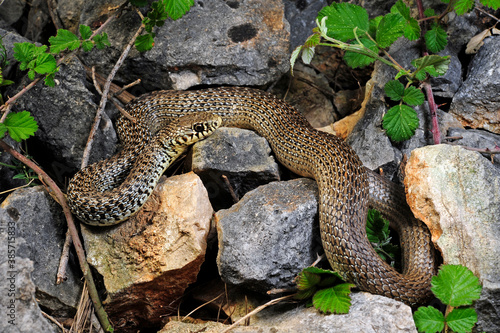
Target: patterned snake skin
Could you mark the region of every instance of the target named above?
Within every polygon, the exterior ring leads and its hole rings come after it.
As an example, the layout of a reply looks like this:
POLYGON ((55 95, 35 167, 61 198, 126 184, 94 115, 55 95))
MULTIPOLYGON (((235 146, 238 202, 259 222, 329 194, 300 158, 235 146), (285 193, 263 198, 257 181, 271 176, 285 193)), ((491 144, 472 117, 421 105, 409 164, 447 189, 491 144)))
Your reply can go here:
MULTIPOLYGON (((411 305, 423 303, 430 298, 430 279, 437 269, 429 231, 425 225, 414 218, 405 201, 404 194, 400 188, 364 168, 356 153, 345 143, 336 136, 313 129, 303 116, 285 102, 265 92, 248 88, 229 87, 194 91, 160 91, 144 95, 131 102, 127 107, 128 112, 136 119, 135 123, 123 117, 119 119, 117 126, 124 148, 118 155, 82 170, 71 180, 68 191, 68 198, 73 211, 84 222, 97 225, 110 225, 125 219, 139 210, 164 170, 156 171, 153 154, 162 154, 159 148, 149 148, 159 135, 168 135, 170 122, 188 113, 204 113, 222 117, 222 126, 252 129, 267 139, 280 163, 298 175, 314 178, 319 185, 319 215, 321 236, 325 252, 332 268, 363 290, 397 299, 411 305), (367 239, 365 227, 368 207, 377 208, 391 221, 391 225, 399 232, 402 248, 403 270, 400 274, 379 258, 367 239), (130 206, 123 207, 123 197, 132 197, 130 206)), ((211 127, 204 122, 204 128, 211 127)))

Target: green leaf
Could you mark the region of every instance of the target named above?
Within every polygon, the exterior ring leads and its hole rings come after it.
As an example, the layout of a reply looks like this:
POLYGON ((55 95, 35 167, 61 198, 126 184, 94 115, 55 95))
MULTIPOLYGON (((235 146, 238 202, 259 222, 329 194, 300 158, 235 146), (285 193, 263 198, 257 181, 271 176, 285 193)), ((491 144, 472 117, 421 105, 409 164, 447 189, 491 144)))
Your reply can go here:
POLYGON ((348 313, 351 305, 350 291, 355 285, 347 283, 344 283, 330 288, 319 290, 313 297, 313 306, 322 312, 327 313, 345 314, 348 313))
POLYGON ((329 275, 337 278, 342 280, 342 278, 340 274, 331 270, 323 269, 317 267, 311 266, 303 269, 302 271, 305 272, 316 274, 320 274, 329 275))
POLYGON ((319 275, 308 271, 303 270, 299 275, 297 279, 297 286, 299 290, 304 290, 313 288, 316 285, 320 282, 321 278, 319 275))
POLYGON ((410 86, 404 90, 403 102, 409 105, 410 105, 414 106, 423 104, 425 97, 422 91, 414 86, 410 86))
POLYGON ((376 40, 379 46, 383 48, 387 48, 399 38, 403 35, 405 24, 405 19, 400 14, 388 13, 383 17, 378 26, 376 34, 376 40))
POLYGON ((45 74, 50 73, 55 71, 57 67, 57 63, 53 55, 46 53, 39 55, 36 59, 35 66, 33 69, 39 74, 45 74))
POLYGON ((374 38, 376 34, 376 30, 377 30, 379 24, 383 17, 382 15, 381 15, 369 20, 369 33, 372 38, 374 38))
POLYGON ((432 17, 436 15, 435 12, 435 10, 431 8, 427 8, 424 12, 424 16, 428 17, 432 17))
POLYGON ((474 4, 474 0, 459 0, 455 3, 454 8, 455 12, 459 15, 462 15, 468 12, 473 9, 474 4))
POLYGON ((446 46, 448 42, 447 37, 446 31, 442 27, 438 25, 434 25, 431 29, 427 31, 424 37, 426 42, 426 45, 430 52, 437 53, 443 50, 446 46))
POLYGON ((304 44, 304 47, 314 47, 318 45, 320 43, 321 37, 320 35, 316 33, 308 37, 304 44))
POLYGON ((89 40, 86 40, 82 41, 82 47, 85 52, 87 52, 91 51, 94 45, 95 44, 91 41, 89 40))
POLYGON ((291 74, 293 77, 293 69, 296 61, 302 50, 303 46, 301 45, 297 46, 295 49, 292 53, 290 58, 291 74))
POLYGON ((139 7, 144 7, 148 5, 148 0, 129 0, 130 3, 135 6, 141 8, 139 7))
POLYGON ((405 20, 409 20, 411 17, 410 12, 410 8, 401 0, 399 0, 391 7, 390 12, 396 14, 400 14, 405 20))
POLYGON ((387 134, 392 140, 397 142, 406 140, 413 136, 417 127, 418 127, 419 121, 416 112, 410 106, 404 105, 398 105, 393 107, 387 111, 383 118, 383 128, 386 130, 387 134))
POLYGON ((154 36, 153 32, 148 34, 142 35, 137 37, 135 43, 136 49, 140 52, 144 52, 150 50, 154 45, 154 36))
POLYGON ((8 129, 7 128, 4 123, 0 123, 0 139, 3 138, 8 129))
POLYGON ((425 74, 426 72, 432 75, 432 76, 436 76, 445 74, 448 68, 450 61, 450 56, 444 56, 444 57, 437 55, 429 55, 416 59, 411 62, 414 67, 416 67, 416 70, 414 74, 417 79, 421 81, 425 79, 425 74))
POLYGON ((356 35, 361 36, 363 33, 368 31, 369 27, 368 13, 364 8, 350 3, 332 3, 331 5, 323 8, 318 14, 318 21, 321 21, 325 17, 327 17, 326 22, 326 26, 328 29, 327 35, 332 38, 334 38, 345 42, 355 38, 354 30, 357 28, 356 35))
POLYGON ((55 71, 45 76, 44 82, 46 86, 53 87, 55 86, 55 82, 54 80, 55 74, 58 70, 59 69, 58 67, 55 71))
POLYGON ((385 240, 389 233, 389 222, 383 218, 380 212, 373 209, 369 209, 367 219, 366 229, 367 233, 368 240, 373 243, 379 243, 385 240))
POLYGON ((36 46, 35 45, 28 42, 25 42, 21 43, 14 43, 14 49, 13 47, 14 54, 14 58, 20 62, 20 69, 25 71, 28 67, 28 63, 33 60, 33 56, 34 50, 36 46))
POLYGON ((420 37, 420 33, 421 31, 420 26, 417 20, 411 17, 404 29, 404 35, 407 39, 412 40, 416 40, 420 37))
POLYGON ((446 316, 446 321, 448 325, 454 332, 459 333, 471 332, 473 327, 477 323, 478 319, 475 309, 471 308, 456 308, 446 316))
POLYGON ((91 28, 89 26, 83 25, 82 24, 79 26, 79 30, 81 38, 81 39, 85 40, 90 38, 92 34, 91 28))
POLYGON ((50 48, 51 53, 57 54, 67 49, 71 51, 77 49, 80 45, 80 41, 77 36, 68 30, 64 29, 59 29, 56 36, 52 36, 49 38, 50 48))
POLYGON ((500 8, 500 0, 480 0, 480 3, 495 10, 498 10, 496 9, 500 8))
POLYGON ((166 10, 169 16, 174 20, 181 18, 184 14, 188 12, 190 8, 194 5, 194 0, 166 0, 164 1, 166 10))
POLYGON ((400 82, 396 80, 392 80, 388 82, 384 85, 384 90, 386 94, 390 99, 394 101, 398 101, 402 99, 403 98, 405 89, 403 84, 400 82))
MULTIPOLYGON (((366 66, 374 62, 375 60, 374 58, 356 52, 350 51, 346 51, 343 58, 347 65, 353 68, 361 68, 366 66)), ((366 47, 370 49, 376 53, 378 53, 379 50, 376 44, 372 40, 367 37, 362 37, 358 40, 366 47)))
POLYGON ((440 332, 444 329, 445 319, 442 313, 437 309, 431 306, 426 307, 419 307, 417 311, 414 314, 414 318, 415 324, 419 332, 431 333, 440 332))
POLYGON ((466 267, 461 265, 443 265, 437 275, 432 277, 431 284, 432 285, 431 289, 437 298, 438 298, 445 304, 455 307, 472 304, 472 301, 479 299, 482 288, 477 277, 466 267))
POLYGON ((7 116, 4 123, 5 127, 7 128, 12 139, 18 142, 22 140, 26 139, 34 134, 38 128, 37 123, 28 111, 23 111, 18 113, 12 113, 7 116))
POLYGON ((102 49, 103 49, 107 46, 111 46, 110 42, 108 41, 108 37, 107 33, 102 33, 101 35, 97 35, 93 37, 93 41, 94 41, 97 48, 101 50, 102 49))

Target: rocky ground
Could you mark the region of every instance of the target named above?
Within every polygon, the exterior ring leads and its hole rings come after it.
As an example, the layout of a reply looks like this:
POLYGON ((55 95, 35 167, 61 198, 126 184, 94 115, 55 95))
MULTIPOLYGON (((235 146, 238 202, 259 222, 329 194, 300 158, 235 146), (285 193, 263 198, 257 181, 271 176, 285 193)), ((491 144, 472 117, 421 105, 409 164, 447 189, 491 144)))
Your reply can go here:
MULTIPOLYGON (((440 108, 438 115, 443 142, 433 146, 428 106, 416 108, 421 123, 413 138, 395 145, 382 130, 381 120, 387 109, 382 87, 395 73, 381 64, 360 70, 351 70, 342 63, 340 52, 320 48, 310 67, 297 63, 294 78, 289 75, 289 53, 309 36, 317 14, 327 1, 257 0, 199 0, 181 20, 169 21, 156 31, 155 48, 142 54, 133 50, 118 73, 115 83, 123 85, 141 78, 142 83, 128 90, 135 96, 158 89, 184 89, 223 85, 253 86, 270 90, 296 107, 317 128, 339 134, 354 148, 365 165, 398 182, 403 173, 408 202, 415 215, 427 224, 444 263, 466 265, 480 278, 484 291, 474 306, 479 314, 478 332, 500 332, 500 156, 479 153, 500 143, 500 35, 488 37, 475 56, 464 54, 469 39, 495 23, 477 11, 461 16, 451 15, 446 24, 450 42, 442 54, 452 56, 448 74, 430 81, 440 108)), ((293 287, 293 278, 323 253, 317 224, 317 186, 313 180, 298 178, 276 163, 268 143, 252 131, 225 128, 193 147, 183 164, 177 164, 160 183, 141 213, 119 226, 103 229, 81 225, 85 249, 107 311, 118 332, 219 332, 270 298, 268 290, 293 287)), ((54 283, 67 227, 61 209, 42 186, 21 188, 3 196, 0 211, 0 269, 1 293, 0 332, 61 332, 60 328, 43 313, 68 326, 77 310, 83 285, 76 257, 71 252, 67 280, 58 286, 54 283), (15 262, 8 256, 9 232, 15 230, 15 262), (9 324, 10 303, 15 303, 15 325, 9 324), (15 297, 9 296, 9 289, 15 289, 15 297)), ((34 138, 27 142, 28 153, 63 187, 78 168, 100 98, 85 68, 93 66, 105 77, 141 22, 135 11, 126 11, 106 28, 112 47, 76 55, 61 65, 55 89, 37 85, 19 100, 14 110, 29 110, 40 126, 34 138)), ((416 332, 410 307, 391 299, 355 291, 349 315, 324 315, 297 302, 282 303, 266 309, 232 332, 416 332)), ((27 41, 45 43, 58 27, 75 31, 80 23, 96 28, 124 1, 36 0, 31 2, 8 0, 0 3, 0 32, 11 64, 2 74, 17 83, 2 95, 10 96, 29 82, 17 68, 12 55, 13 43, 27 41)), ((119 148, 113 124, 119 111, 109 102, 92 150, 91 163, 112 155, 119 148)), ((400 40, 391 47, 390 54, 403 66, 420 55, 418 45, 400 40)), ((0 170, 0 192, 25 184, 12 178, 16 171, 1 165, 0 170)), ((369 1, 369 15, 379 15, 389 8, 387 2, 369 1)), ((2 152, 0 162, 14 164, 10 156, 2 152)))

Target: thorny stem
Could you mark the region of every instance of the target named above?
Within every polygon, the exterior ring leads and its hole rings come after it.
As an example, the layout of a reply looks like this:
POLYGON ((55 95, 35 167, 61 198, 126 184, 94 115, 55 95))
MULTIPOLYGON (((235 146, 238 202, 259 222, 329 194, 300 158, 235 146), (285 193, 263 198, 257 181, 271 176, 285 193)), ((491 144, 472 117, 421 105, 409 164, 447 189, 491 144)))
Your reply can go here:
POLYGON ((112 326, 102 305, 93 279, 92 274, 87 262, 82 244, 79 238, 78 232, 74 223, 73 218, 65 197, 61 190, 51 178, 35 163, 14 149, 2 140, 0 140, 0 147, 15 158, 29 167, 37 173, 41 181, 48 187, 49 192, 53 193, 62 207, 68 226, 69 231, 78 257, 81 269, 88 286, 89 293, 95 308, 97 315, 102 326, 107 332, 112 332, 113 330, 112 326))

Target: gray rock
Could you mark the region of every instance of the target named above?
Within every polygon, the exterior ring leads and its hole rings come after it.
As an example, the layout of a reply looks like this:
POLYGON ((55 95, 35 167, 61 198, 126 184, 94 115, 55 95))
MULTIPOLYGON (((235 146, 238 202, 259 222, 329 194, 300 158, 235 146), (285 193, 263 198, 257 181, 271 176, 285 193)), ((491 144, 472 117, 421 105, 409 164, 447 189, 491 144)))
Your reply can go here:
MULTIPOLYGON (((448 131, 448 137, 455 138, 462 138, 460 139, 451 139, 453 144, 469 147, 481 149, 494 149, 498 145, 500 145, 500 135, 494 134, 484 130, 469 129, 457 128, 450 128, 448 131)), ((492 155, 495 165, 500 166, 500 154, 495 154, 497 155, 492 155)), ((484 154, 484 156, 490 158, 490 154, 484 154)))
MULTIPOLYGON (((188 76, 193 84, 225 85, 264 85, 277 79, 289 70, 289 25, 284 16, 284 6, 281 0, 261 1, 256 0, 240 1, 213 0, 215 1, 197 1, 185 16, 175 21, 168 20, 164 26, 156 29, 155 47, 144 54, 133 51, 117 78, 126 81, 134 81, 139 75, 143 80, 143 86, 148 90, 169 88, 174 85, 178 86, 186 82, 185 77, 188 76)), ((84 56, 86 63, 98 64, 99 71, 108 72, 113 58, 117 58, 118 54, 140 23, 137 14, 131 12, 111 25, 108 32, 112 41, 114 54, 110 56, 110 50, 92 52, 84 56)), ((92 15, 82 15, 79 22, 88 24, 98 20, 99 11, 94 10, 92 15)), ((96 6, 92 1, 84 5, 83 13, 96 6)))
POLYGON ((273 288, 286 288, 293 285, 293 280, 302 269, 312 264, 321 250, 318 227, 315 221, 317 214, 317 187, 315 181, 308 179, 298 179, 285 182, 274 182, 260 187, 246 194, 239 202, 229 209, 217 211, 216 216, 219 244, 219 252, 217 260, 220 275, 225 282, 244 287, 263 293, 273 288))
POLYGON ((484 44, 480 49, 472 61, 469 68, 469 72, 465 81, 453 98, 450 108, 450 112, 462 122, 464 126, 469 126, 473 128, 482 128, 495 133, 500 134, 500 94, 498 94, 498 88, 500 85, 500 57, 498 57, 498 50, 500 47, 500 36, 494 36, 485 39, 484 44))
POLYGON ((408 202, 414 214, 428 225, 434 242, 442 254, 445 264, 461 264, 470 268, 483 284, 483 295, 478 302, 479 332, 495 332, 499 330, 486 328, 498 327, 499 300, 492 298, 500 292, 500 198, 500 170, 478 153, 454 146, 446 145, 435 145, 414 150, 407 164, 405 183, 408 202))
POLYGON ((293 50, 298 46, 303 44, 312 33, 312 29, 316 27, 316 19, 319 11, 328 4, 326 0, 284 0, 285 10, 285 15, 287 20, 290 24, 291 48, 293 50))
POLYGON ((2 36, 2 41, 5 48, 6 49, 7 59, 10 63, 9 65, 2 69, 2 73, 5 78, 10 78, 13 71, 16 71, 17 63, 17 59, 15 61, 13 48, 15 43, 31 42, 29 40, 23 37, 16 32, 15 31, 7 30, 0 28, 0 36, 2 36))
POLYGON ((231 207, 234 202, 227 186, 223 179, 222 174, 227 177, 236 195, 240 198, 247 192, 256 188, 260 185, 280 179, 278 166, 271 154, 271 150, 266 140, 252 131, 235 128, 220 128, 215 133, 205 140, 199 142, 193 146, 192 154, 187 163, 188 167, 199 175, 208 191, 212 203, 216 209, 231 207))
MULTIPOLYGON (((95 101, 94 96, 89 90, 85 76, 85 71, 82 65, 75 57, 68 64, 62 65, 60 70, 55 77, 58 82, 54 88, 49 87, 39 84, 24 95, 14 107, 15 111, 28 110, 38 123, 39 128, 33 140, 34 148, 31 152, 35 157, 50 162, 50 168, 46 167, 46 171, 50 171, 54 173, 59 181, 64 182, 64 177, 80 168, 81 158, 98 106, 95 101)), ((109 117, 103 115, 94 143, 91 155, 90 162, 98 161, 114 153, 117 139, 109 117)))
MULTIPOLYGON (((18 21, 21 17, 23 13, 24 9, 26 5, 26 0, 6 0, 1 2, 0 3, 0 21, 4 20, 3 21, 6 26, 10 25, 18 21)), ((2 36, 4 34, 0 34, 2 36)))
MULTIPOLYGON (((2 152, 0 155, 0 173, 0 192, 2 192, 18 187, 25 185, 27 183, 21 179, 13 179, 13 177, 20 173, 22 169, 18 161, 9 154, 2 152), (11 168, 19 166, 21 168, 17 169, 11 168)), ((3 140, 12 147, 18 151, 20 150, 21 144, 16 142, 7 136, 3 140)))
POLYGON ((65 220, 59 205, 46 193, 42 186, 17 189, 0 205, 0 220, 4 224, 13 223, 16 227, 16 236, 23 240, 16 243, 16 253, 19 258, 27 258, 33 261, 34 270, 31 274, 33 281, 36 286, 36 297, 38 302, 55 316, 72 316, 76 313, 76 309, 83 285, 78 272, 78 265, 76 259, 70 253, 70 263, 67 270, 67 281, 59 285, 55 284, 62 247, 65 237, 65 220))

